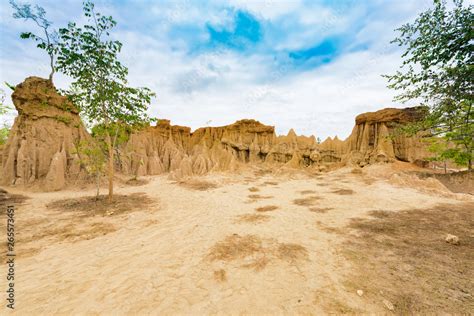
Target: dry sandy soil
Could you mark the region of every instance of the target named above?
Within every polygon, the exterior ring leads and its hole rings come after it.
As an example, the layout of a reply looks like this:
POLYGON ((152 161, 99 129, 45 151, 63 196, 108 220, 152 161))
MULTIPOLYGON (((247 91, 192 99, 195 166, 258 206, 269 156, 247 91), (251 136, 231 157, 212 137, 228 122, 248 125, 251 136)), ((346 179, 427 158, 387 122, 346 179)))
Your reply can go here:
MULTIPOLYGON (((144 178, 142 183, 119 185, 115 203, 107 209, 85 197, 93 195, 94 190, 72 190, 50 193, 35 193, 12 189, 11 193, 27 195, 29 199, 16 201, 16 313, 25 315, 48 314, 119 314, 254 315, 344 313, 471 313, 474 309, 473 267, 474 263, 474 198, 470 194, 452 194, 433 180, 420 180, 407 176, 392 176, 399 168, 395 165, 365 168, 362 172, 346 168, 320 175, 286 173, 274 174, 262 170, 250 169, 237 175, 218 174, 179 183, 168 180, 165 176, 144 178), (444 242, 447 233, 460 237, 459 246, 444 242)), ((2 213, 1 230, 5 231, 6 214, 2 213)), ((2 263, 0 272, 3 280, 6 266, 2 263)), ((1 256, 6 252, 3 242, 1 256)))

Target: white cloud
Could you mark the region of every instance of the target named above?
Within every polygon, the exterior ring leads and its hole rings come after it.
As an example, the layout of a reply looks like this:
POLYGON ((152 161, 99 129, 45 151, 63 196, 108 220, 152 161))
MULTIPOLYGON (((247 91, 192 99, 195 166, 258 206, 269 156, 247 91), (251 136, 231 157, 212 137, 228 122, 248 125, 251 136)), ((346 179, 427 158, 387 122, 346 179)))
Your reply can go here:
MULTIPOLYGON (((190 43, 187 39, 170 36, 168 32, 176 25, 187 24, 203 25, 208 22, 227 27, 232 13, 220 2, 214 1, 200 7, 187 0, 182 0, 183 5, 142 6, 137 9, 148 8, 142 19, 104 2, 103 6, 127 26, 114 33, 124 44, 121 60, 129 67, 131 84, 135 86, 148 86, 158 94, 150 109, 150 114, 163 118, 171 119, 172 123, 197 128, 205 125, 210 121, 212 126, 229 124, 241 118, 255 118, 266 124, 275 125, 278 133, 285 134, 292 128, 305 135, 313 134, 322 138, 337 135, 341 138, 347 137, 352 129, 356 115, 363 112, 401 105, 392 103, 393 93, 385 87, 386 83, 380 74, 393 73, 400 63, 399 53, 385 45, 394 35, 392 26, 412 15, 419 7, 415 1, 388 2, 378 3, 378 9, 397 16, 385 24, 385 12, 374 11, 361 29, 355 33, 352 46, 362 43, 371 43, 367 51, 352 52, 341 56, 332 62, 316 69, 299 72, 275 69, 275 56, 257 51, 241 54, 232 51, 212 52, 205 54, 189 54, 190 43)), ((310 46, 316 41, 330 35, 348 31, 353 23, 360 23, 368 10, 362 5, 344 13, 316 4, 311 11, 299 1, 286 1, 266 0, 262 1, 232 0, 230 4, 238 8, 244 8, 269 22, 278 21, 279 30, 285 31, 285 23, 299 26, 293 29, 289 26, 285 35, 267 38, 265 44, 275 50, 294 49, 310 46)), ((34 44, 8 39, 8 50, 3 44, 0 50, 0 80, 17 84, 30 74, 46 77, 48 73, 47 58, 43 52, 34 48, 34 44)), ((5 22, 1 23, 2 35, 9 36, 23 28, 22 21, 11 21, 11 27, 5 22)), ((68 82, 67 77, 57 76, 55 82, 64 89, 68 82)), ((203 40, 204 33, 192 34, 195 40, 203 40)), ((79 14, 66 12, 68 18, 79 14)))
POLYGON ((211 125, 225 125, 244 118, 255 118, 266 124, 275 125, 279 134, 286 134, 291 127, 299 133, 308 135, 314 134, 322 138, 338 135, 341 139, 347 137, 352 129, 356 115, 366 111, 371 111, 386 107, 401 107, 401 105, 392 103, 393 93, 385 87, 386 82, 379 74, 394 72, 400 58, 397 54, 379 55, 368 52, 347 54, 332 63, 318 69, 300 74, 291 74, 276 81, 263 84, 256 83, 253 76, 269 67, 263 59, 256 63, 255 57, 242 58, 231 54, 226 54, 215 57, 216 67, 225 65, 227 72, 219 74, 218 78, 204 88, 194 90, 190 93, 176 93, 175 81, 166 81, 166 78, 176 79, 176 73, 189 73, 200 67, 197 60, 185 60, 187 56, 178 56, 154 62, 152 58, 162 58, 157 55, 143 63, 152 67, 148 72, 162 75, 155 78, 156 85, 146 81, 142 83, 155 86, 158 91, 158 100, 152 106, 149 112, 163 118, 171 119, 173 123, 197 128, 211 121, 211 125))

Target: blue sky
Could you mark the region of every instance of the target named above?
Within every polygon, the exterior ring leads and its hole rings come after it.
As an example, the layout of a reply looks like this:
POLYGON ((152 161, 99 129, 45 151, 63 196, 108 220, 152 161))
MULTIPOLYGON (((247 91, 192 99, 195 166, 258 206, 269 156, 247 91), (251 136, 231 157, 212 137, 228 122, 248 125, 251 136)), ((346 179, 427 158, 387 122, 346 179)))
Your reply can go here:
MULTIPOLYGON (((196 1, 186 0, 164 1, 101 0, 95 2, 99 11, 114 17, 119 23, 112 35, 124 43, 121 59, 129 67, 131 84, 150 87, 158 94, 150 109, 150 115, 171 119, 172 123, 194 127, 224 125, 243 118, 255 118, 266 124, 275 125, 279 134, 286 134, 291 127, 299 134, 314 135, 323 138, 337 135, 341 138, 347 137, 353 126, 355 115, 385 107, 400 107, 404 106, 392 102, 393 92, 387 89, 381 74, 393 73, 400 64, 400 49, 388 43, 395 35, 394 28, 415 18, 417 14, 431 5, 431 0, 322 0, 306 1, 260 0, 196 1)), ((19 39, 19 32, 34 30, 34 24, 11 18, 12 11, 6 0, 2 0, 0 7, 1 23, 0 80, 16 84, 31 75, 46 77, 48 73, 48 59, 45 53, 35 48, 33 43, 19 39)), ((69 20, 83 22, 80 0, 51 1, 37 0, 29 2, 44 7, 56 27, 64 26, 69 20)), ((55 80, 57 85, 64 88, 68 86, 69 79, 60 75, 55 80)))

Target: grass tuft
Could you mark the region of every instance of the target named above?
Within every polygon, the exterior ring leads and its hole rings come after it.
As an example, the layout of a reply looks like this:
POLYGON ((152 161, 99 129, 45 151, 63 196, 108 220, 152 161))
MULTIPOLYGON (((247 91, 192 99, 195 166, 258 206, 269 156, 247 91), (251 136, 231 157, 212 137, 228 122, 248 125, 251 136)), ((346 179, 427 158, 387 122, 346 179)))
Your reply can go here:
POLYGON ((236 223, 259 223, 264 222, 269 220, 271 218, 267 215, 259 214, 242 214, 244 215, 239 215, 237 218, 236 223))
POLYGON ((215 183, 203 180, 190 179, 188 180, 178 182, 178 184, 184 187, 193 190, 202 191, 206 191, 219 187, 215 183))
POLYGON ((266 212, 273 211, 279 208, 277 207, 279 206, 271 205, 267 205, 269 206, 257 207, 256 210, 258 212, 266 212))
POLYGON ((311 206, 315 205, 317 201, 321 199, 320 197, 316 196, 308 196, 310 197, 302 198, 301 198, 293 200, 293 202, 295 205, 304 206, 311 206))
POLYGON ((349 189, 335 189, 337 190, 333 190, 332 193, 340 195, 351 195, 355 193, 353 190, 349 189))

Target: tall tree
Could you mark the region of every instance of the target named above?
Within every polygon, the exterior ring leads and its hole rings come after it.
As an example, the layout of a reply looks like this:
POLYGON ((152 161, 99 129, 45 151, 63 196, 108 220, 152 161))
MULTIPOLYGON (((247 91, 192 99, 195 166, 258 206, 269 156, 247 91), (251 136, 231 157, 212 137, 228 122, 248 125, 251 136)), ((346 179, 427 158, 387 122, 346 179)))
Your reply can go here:
POLYGON ((37 35, 31 32, 22 32, 20 37, 24 39, 32 39, 37 43, 37 47, 44 50, 48 53, 50 60, 50 65, 51 71, 49 75, 49 79, 52 83, 55 70, 55 51, 58 43, 57 41, 58 37, 56 31, 51 29, 52 22, 46 19, 46 13, 45 9, 37 5, 33 7, 31 4, 17 4, 14 0, 10 0, 10 3, 14 10, 13 17, 17 19, 32 20, 42 31, 43 35, 37 35))
POLYGON ((140 126, 144 123, 149 121, 146 111, 154 95, 149 88, 129 88, 127 80, 128 70, 117 58, 123 44, 116 40, 110 40, 110 31, 117 25, 111 16, 105 16, 95 11, 94 4, 90 1, 85 1, 83 6, 84 14, 88 22, 82 27, 77 26, 76 23, 69 23, 67 27, 59 30, 60 37, 57 62, 57 68, 74 79, 70 91, 70 96, 72 100, 80 109, 82 115, 92 124, 99 124, 103 127, 108 156, 109 201, 113 199, 114 167, 114 149, 121 131, 118 127, 124 124, 131 126, 140 126))
POLYGON ((474 87, 474 22, 473 5, 464 5, 462 0, 453 0, 451 10, 445 0, 434 0, 434 6, 426 11, 421 13, 413 23, 408 23, 397 29, 399 36, 392 41, 406 49, 402 56, 403 60, 400 70, 393 75, 388 75, 389 87, 401 92, 395 99, 404 102, 411 100, 418 100, 430 109, 424 121, 410 127, 412 132, 417 132, 423 130, 429 130, 435 142, 445 142, 448 146, 436 146, 439 157, 451 159, 461 165, 467 165, 471 170, 474 152, 474 112, 472 108, 474 87))

